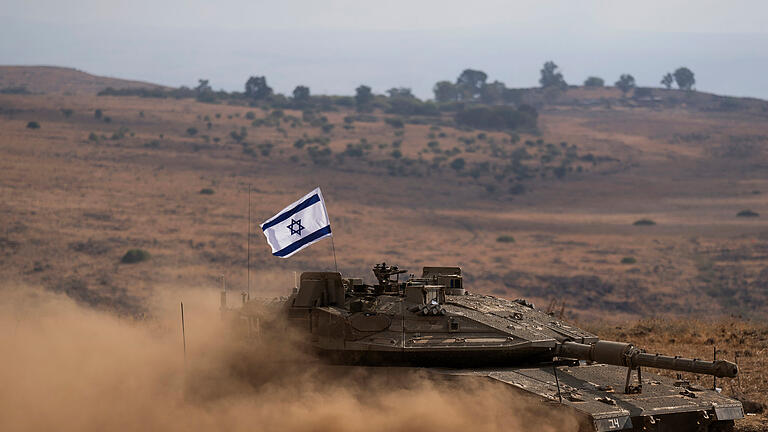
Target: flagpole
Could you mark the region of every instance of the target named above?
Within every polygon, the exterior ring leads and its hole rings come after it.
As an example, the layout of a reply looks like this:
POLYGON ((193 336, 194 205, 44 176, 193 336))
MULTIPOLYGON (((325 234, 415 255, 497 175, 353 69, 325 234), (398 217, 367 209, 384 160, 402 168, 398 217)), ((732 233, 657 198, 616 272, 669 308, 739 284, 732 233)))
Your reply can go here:
POLYGON ((248 218, 247 251, 247 291, 248 299, 250 299, 250 287, 251 283, 250 274, 250 249, 251 227, 251 186, 249 182, 248 189, 248 218))
POLYGON ((335 268, 337 273, 338 273, 338 268, 336 256, 334 240, 333 239, 333 235, 331 235, 330 238, 331 238, 333 255, 335 268))

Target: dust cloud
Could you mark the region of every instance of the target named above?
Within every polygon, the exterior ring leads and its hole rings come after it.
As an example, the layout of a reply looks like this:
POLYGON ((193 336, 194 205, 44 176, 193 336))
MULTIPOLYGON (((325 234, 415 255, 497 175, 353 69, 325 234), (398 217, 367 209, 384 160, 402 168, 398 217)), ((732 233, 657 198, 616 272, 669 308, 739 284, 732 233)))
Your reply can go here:
POLYGON ((132 431, 136 430, 321 431, 493 431, 506 430, 575 431, 579 426, 574 418, 513 394, 505 388, 479 381, 460 382, 428 379, 420 372, 398 372, 383 368, 364 369, 323 366, 286 345, 269 341, 245 351, 227 332, 218 316, 218 292, 168 290, 150 307, 155 318, 136 321, 77 305, 67 297, 31 288, 0 288, 0 431, 132 431), (186 362, 183 354, 178 299, 184 299, 187 340, 186 362))

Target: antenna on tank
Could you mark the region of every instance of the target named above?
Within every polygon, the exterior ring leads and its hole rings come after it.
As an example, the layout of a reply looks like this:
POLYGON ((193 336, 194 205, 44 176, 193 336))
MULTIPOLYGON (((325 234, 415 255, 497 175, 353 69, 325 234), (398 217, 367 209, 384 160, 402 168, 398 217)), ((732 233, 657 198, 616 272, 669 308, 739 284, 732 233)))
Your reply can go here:
POLYGON ((181 319, 182 336, 183 342, 183 348, 184 358, 185 368, 186 366, 186 343, 185 330, 184 311, 183 300, 181 303, 180 301, 181 319))
POLYGON ((248 219, 247 242, 247 298, 250 299, 250 286, 251 282, 250 275, 250 249, 251 227, 251 185, 249 182, 248 189, 248 219))
MULTIPOLYGON (((714 374, 713 377, 713 391, 717 392, 717 378, 714 374)), ((717 359, 717 350, 716 345, 713 345, 713 361, 716 361, 717 359)))
POLYGON ((220 305, 220 311, 222 320, 225 316, 227 308, 227 295, 225 281, 225 276, 223 274, 219 276, 221 279, 220 305))

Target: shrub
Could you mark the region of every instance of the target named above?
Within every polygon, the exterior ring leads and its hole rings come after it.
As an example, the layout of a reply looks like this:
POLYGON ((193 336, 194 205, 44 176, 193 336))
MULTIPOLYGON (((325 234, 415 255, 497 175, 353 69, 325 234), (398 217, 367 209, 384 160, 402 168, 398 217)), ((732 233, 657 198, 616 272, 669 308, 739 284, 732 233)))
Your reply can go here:
POLYGON ((534 108, 527 105, 521 105, 518 110, 508 106, 476 107, 463 110, 457 113, 455 119, 457 124, 474 128, 483 129, 500 129, 535 128, 537 124, 537 120, 538 114, 534 108))
POLYGON ((645 87, 638 87, 634 89, 633 98, 637 99, 646 98, 650 98, 653 96, 652 89, 645 87))
POLYGON ((389 99, 389 108, 385 111, 388 113, 409 116, 413 115, 430 116, 439 116, 440 112, 437 106, 431 102, 422 102, 414 98, 408 98, 398 97, 389 99))
POLYGON ((503 235, 496 238, 496 241, 502 243, 514 243, 515 241, 514 237, 509 235, 503 235))
POLYGON ((242 126, 240 131, 241 132, 235 131, 230 132, 230 136, 235 142, 240 143, 247 137, 247 132, 245 128, 243 127, 242 126))
POLYGON ((98 141, 98 136, 93 132, 91 132, 88 137, 88 140, 91 141, 98 141))
POLYGON ((73 113, 74 111, 71 109, 60 109, 61 113, 66 117, 64 118, 69 118, 73 113))
POLYGON ((402 119, 396 118, 385 118, 385 123, 395 128, 402 128, 404 127, 404 123, 402 119))
POLYGON ((27 123, 26 127, 30 129, 38 129, 40 128, 40 124, 38 122, 34 121, 31 121, 27 123))
POLYGON ((119 140, 124 138, 126 133, 128 133, 128 129, 124 127, 122 127, 117 131, 113 132, 113 133, 111 137, 112 140, 119 140))
POLYGON ((584 82, 584 86, 594 88, 599 87, 603 87, 604 85, 604 81, 601 77, 589 76, 584 82))
POLYGON ((636 258, 632 257, 623 257, 620 262, 622 263, 620 264, 634 264, 637 262, 636 258))
POLYGON ((567 167, 562 165, 553 169, 553 174, 557 177, 555 178, 561 179, 566 175, 567 171, 567 167))
POLYGON ((521 183, 516 183, 510 187, 509 192, 512 195, 520 195, 525 194, 526 190, 525 186, 521 183))
POLYGON ((332 156, 332 151, 327 147, 320 149, 316 146, 307 146, 307 152, 313 163, 317 165, 323 164, 327 164, 330 160, 331 154, 332 156))
POLYGON ((1 89, 0 90, 0 94, 31 94, 26 87, 22 86, 19 86, 15 87, 8 87, 1 89))
POLYGON ((330 133, 334 127, 334 125, 330 124, 323 124, 321 128, 324 133, 330 133))
POLYGON ((245 118, 249 120, 254 120, 255 118, 255 113, 253 111, 249 111, 245 114, 245 118))
POLYGON ((402 153, 400 150, 396 149, 391 152, 391 156, 395 159, 399 159, 402 157, 402 153))
POLYGON ((262 156, 269 156, 274 145, 273 144, 269 142, 264 142, 266 143, 259 144, 258 147, 262 156))
POLYGON ((358 158, 363 157, 366 153, 363 143, 358 144, 354 143, 350 143, 346 145, 346 150, 342 153, 346 156, 354 157, 358 158))
POLYGON ((200 190, 199 193, 205 195, 212 195, 216 192, 213 189, 209 188, 204 188, 200 190))
POLYGON ((191 136, 197 135, 198 131, 195 127, 191 127, 186 130, 186 132, 191 136))
POLYGON ((137 263, 149 260, 151 256, 148 252, 142 249, 129 249, 121 259, 121 263, 130 264, 137 263))
POLYGON ((760 213, 755 212, 750 209, 746 209, 737 213, 738 218, 739 217, 758 217, 760 213))
POLYGON ((136 96, 146 98, 166 98, 172 95, 173 90, 166 91, 162 89, 136 88, 120 88, 116 89, 112 87, 108 87, 96 93, 99 96, 136 96))
POLYGON ((103 114, 102 110, 100 109, 96 109, 94 112, 94 118, 97 119, 97 120, 102 118, 103 114))
POLYGON ((656 222, 650 219, 641 219, 636 221, 632 224, 635 226, 651 226, 656 225, 656 222))
POLYGON ((454 170, 459 171, 463 169, 465 167, 466 163, 464 159, 460 157, 453 160, 450 165, 454 170))

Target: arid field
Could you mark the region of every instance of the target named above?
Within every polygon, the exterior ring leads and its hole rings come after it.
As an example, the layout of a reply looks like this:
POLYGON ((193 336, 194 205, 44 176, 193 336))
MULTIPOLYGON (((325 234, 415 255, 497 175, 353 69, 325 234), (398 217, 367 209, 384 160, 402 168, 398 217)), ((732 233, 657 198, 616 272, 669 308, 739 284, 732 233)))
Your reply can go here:
MULTIPOLYGON (((725 103, 713 96, 658 90, 659 103, 625 100, 617 89, 569 89, 559 100, 539 106, 538 130, 513 133, 456 127, 449 112, 429 120, 394 122, 396 116, 378 110, 362 115, 345 106, 307 116, 303 111, 185 99, 97 96, 102 84, 119 88, 141 85, 74 74, 84 83, 77 86, 58 69, 22 71, 0 67, 0 88, 25 85, 31 94, 0 94, 0 278, 9 285, 42 287, 87 305, 136 318, 153 316, 152 297, 165 287, 217 290, 222 276, 230 290, 247 290, 249 187, 251 191, 250 288, 253 296, 284 295, 293 286, 294 272, 334 269, 331 241, 325 240, 284 261, 271 255, 258 224, 315 187, 322 187, 331 220, 339 271, 373 280, 370 267, 382 260, 418 274, 424 265, 461 265, 468 290, 511 298, 525 297, 611 339, 627 339, 653 351, 710 359, 713 345, 729 360, 738 354, 742 372, 740 382, 719 383, 724 392, 765 403, 768 379, 764 369, 768 351, 768 101, 731 99, 725 103), (129 249, 145 249, 152 258, 132 265, 120 261, 129 249)), ((743 431, 768 427, 766 418, 757 414, 739 424, 743 431)))

